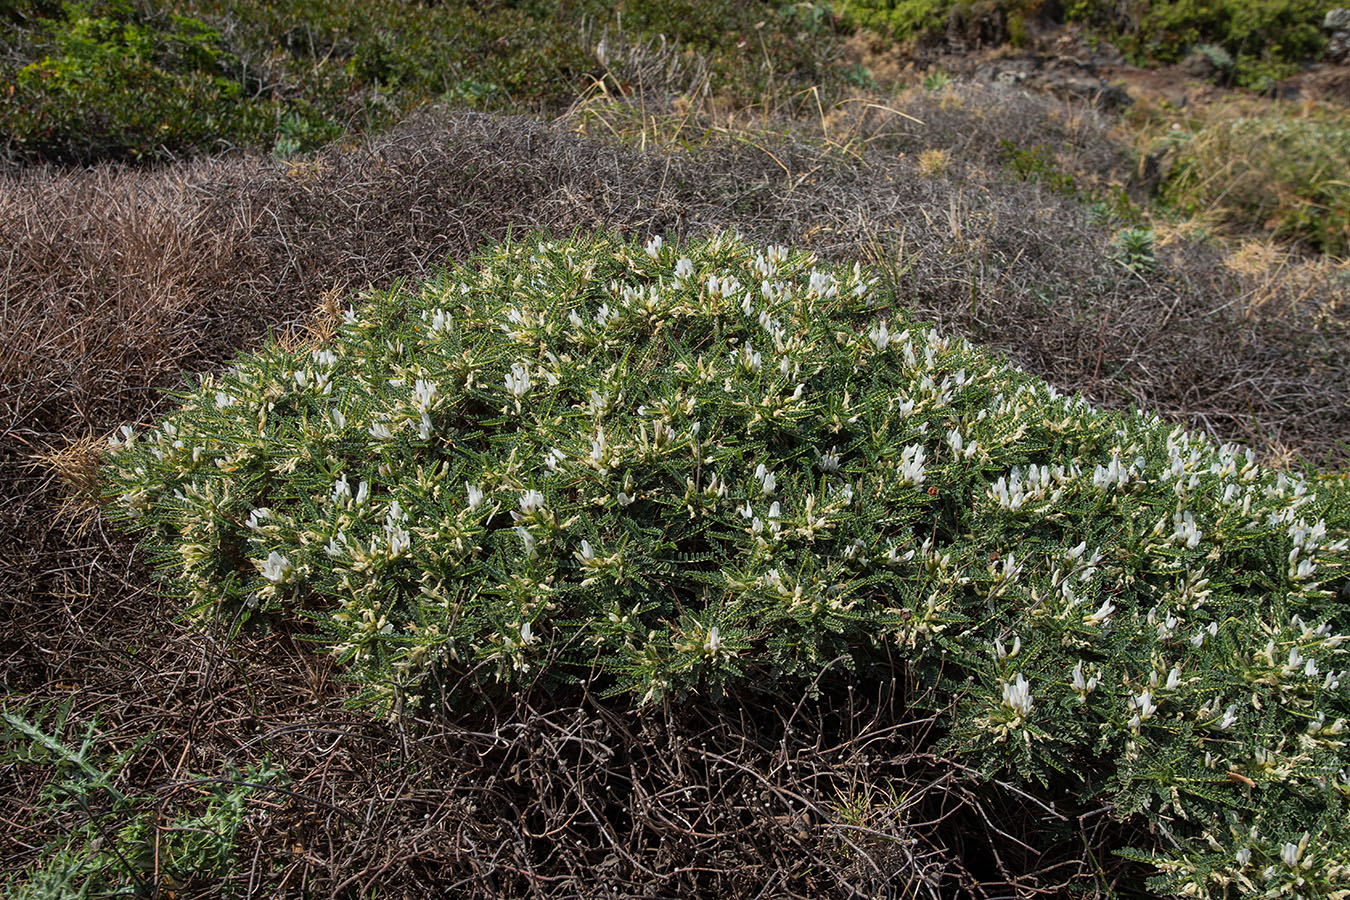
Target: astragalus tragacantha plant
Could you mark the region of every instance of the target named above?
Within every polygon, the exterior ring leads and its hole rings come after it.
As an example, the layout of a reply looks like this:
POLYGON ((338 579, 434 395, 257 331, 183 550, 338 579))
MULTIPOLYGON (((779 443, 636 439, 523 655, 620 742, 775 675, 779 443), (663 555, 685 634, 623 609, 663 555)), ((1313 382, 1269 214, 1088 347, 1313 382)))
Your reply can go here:
POLYGON ((1253 453, 1142 416, 1103 411, 907 317, 868 269, 824 267, 808 254, 721 238, 684 248, 603 238, 506 246, 420 285, 371 294, 322 346, 290 351, 271 346, 201 384, 155 428, 116 439, 106 464, 119 515, 153 534, 172 582, 196 614, 238 619, 289 610, 314 616, 366 699, 389 713, 461 691, 583 677, 643 704, 765 683, 795 690, 841 658, 857 669, 905 665, 949 711, 944 750, 989 774, 1013 772, 1028 790, 1148 818, 1158 841, 1146 851, 1168 890, 1204 896, 1326 896, 1345 891, 1350 863, 1347 645, 1350 603, 1338 595, 1350 570, 1345 489, 1261 466, 1253 453))

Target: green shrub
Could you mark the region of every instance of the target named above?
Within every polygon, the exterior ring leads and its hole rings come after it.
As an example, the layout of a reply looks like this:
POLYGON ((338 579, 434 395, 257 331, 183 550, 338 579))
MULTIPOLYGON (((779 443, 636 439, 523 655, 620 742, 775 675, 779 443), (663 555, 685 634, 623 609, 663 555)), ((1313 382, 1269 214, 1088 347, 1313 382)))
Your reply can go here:
POLYGON ((1350 866, 1346 727, 1350 694, 1344 659, 1350 604, 1336 596, 1350 571, 1350 490, 1263 467, 1251 452, 1165 425, 1154 416, 1105 412, 905 316, 866 268, 824 268, 811 256, 776 248, 761 252, 725 237, 679 250, 654 239, 645 249, 608 239, 509 245, 415 287, 372 293, 325 345, 292 352, 272 345, 184 395, 182 408, 151 430, 115 439, 106 467, 117 515, 153 536, 168 577, 198 617, 312 616, 368 703, 393 713, 430 700, 463 705, 476 693, 582 679, 645 704, 759 688, 792 693, 831 665, 884 674, 900 660, 934 691, 948 727, 944 748, 990 776, 1004 772, 1055 803, 1109 804, 1119 817, 1147 817, 1160 839, 1145 851, 1169 886, 1219 892, 1224 883, 1322 888, 1350 866))
POLYGON ((114 750, 108 736, 100 733, 96 721, 68 737, 70 703, 39 710, 32 720, 14 711, 0 712, 0 762, 13 765, 40 765, 52 773, 41 797, 42 807, 27 812, 56 824, 65 834, 45 848, 42 860, 21 873, 11 873, 3 886, 5 896, 14 900, 63 900, 90 897, 157 896, 174 893, 190 882, 223 877, 232 865, 235 842, 246 813, 247 801, 259 785, 279 774, 274 769, 227 773, 225 778, 203 779, 191 776, 159 796, 131 794, 126 784, 127 768, 149 738, 114 750))
POLYGON ((1235 77, 1240 85, 1266 90, 1274 80, 1296 72, 1299 63, 1317 57, 1324 45, 1319 26, 1324 12, 1334 4, 1321 0, 1227 0, 1218 4, 1208 0, 1173 0, 1163 3, 1148 3, 1132 16, 1136 22, 1118 22, 1110 32, 1128 54, 1161 62, 1179 62, 1197 43, 1220 46, 1235 62, 1235 77))
POLYGON ((1119 3, 1102 0, 1069 0, 1060 6, 1037 0, 845 0, 840 7, 847 20, 903 41, 940 39, 944 33, 972 19, 993 23, 1004 33, 994 36, 1020 45, 1027 40, 1027 22, 1053 14, 1064 21, 1088 24, 1098 36, 1110 39, 1137 62, 1168 63, 1179 61, 1197 45, 1208 48, 1217 58, 1229 57, 1238 84, 1259 89, 1269 88, 1277 79, 1296 72, 1299 63, 1315 58, 1325 46, 1319 27, 1323 14, 1335 4, 1324 0, 1182 0, 1119 3))
POLYGON ((1156 264, 1155 250, 1156 236, 1151 229, 1141 226, 1120 229, 1112 239, 1114 258, 1126 268, 1136 271, 1152 269, 1156 264))
POLYGON ((945 28, 948 16, 955 4, 954 0, 850 0, 841 4, 841 14, 852 23, 895 38, 901 42, 938 36, 945 28))
MULTIPOLYGON (((21 3, 7 10, 16 27, 0 34, 0 81, 14 81, 15 92, 0 92, 0 130, 11 135, 10 152, 19 159, 73 161, 160 158, 243 145, 287 154, 307 150, 343 132, 379 130, 415 106, 434 101, 530 112, 567 106, 608 72, 594 54, 598 42, 673 44, 676 56, 699 56, 706 63, 707 85, 678 85, 677 90, 708 89, 745 102, 782 103, 800 85, 844 85, 848 73, 838 67, 832 21, 825 7, 802 2, 779 7, 694 0, 673 3, 560 0, 486 5, 464 1, 414 5, 403 0, 301 0, 284 4, 239 0, 88 0, 82 3, 21 3), (299 136, 284 124, 298 118, 306 123, 299 136)), ((620 93, 652 85, 611 84, 620 93)))
POLYGON ((41 19, 44 56, 16 71, 12 90, 0 102, 0 108, 18 154, 74 161, 102 158, 138 158, 216 148, 230 143, 252 142, 271 130, 270 113, 244 94, 243 85, 225 74, 229 63, 218 33, 196 19, 170 14, 145 18, 119 7, 96 11, 69 4, 64 18, 41 19))

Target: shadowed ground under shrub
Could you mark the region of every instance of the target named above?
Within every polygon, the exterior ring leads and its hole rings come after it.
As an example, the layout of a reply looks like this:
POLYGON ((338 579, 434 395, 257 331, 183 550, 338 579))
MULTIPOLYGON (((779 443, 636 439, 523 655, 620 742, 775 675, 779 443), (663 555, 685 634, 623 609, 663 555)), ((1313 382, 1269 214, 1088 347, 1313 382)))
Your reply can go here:
MULTIPOLYGON (((839 836, 798 828, 802 796, 821 808, 835 788, 894 775, 929 800, 901 824, 950 815, 931 829, 916 826, 916 856, 942 845, 947 860, 984 856, 989 834, 1002 856, 986 871, 949 874, 947 885, 1058 885, 1076 870, 1041 857, 1015 840, 1026 812, 975 810, 951 781, 923 793, 954 770, 891 745, 883 755, 865 749, 887 727, 870 706, 847 722, 784 728, 792 702, 771 713, 727 707, 699 723, 652 720, 642 741, 614 741, 567 717, 614 717, 585 698, 556 698, 537 710, 484 710, 460 722, 413 723, 406 731, 366 722, 340 708, 348 689, 288 638, 260 635, 226 646, 170 625, 127 541, 104 534, 98 521, 58 516, 65 491, 32 455, 154 415, 183 370, 215 368, 273 328, 300 331, 321 298, 407 275, 530 227, 695 235, 731 226, 757 242, 788 241, 836 260, 861 255, 888 266, 917 312, 993 347, 1057 385, 1111 406, 1135 403, 1280 455, 1294 449, 1319 459, 1350 431, 1345 294, 1330 275, 1321 287, 1286 289, 1230 271, 1203 248, 1161 249, 1155 270, 1133 273, 1108 258, 1111 231, 1092 225, 1084 208, 1031 184, 1007 182, 996 169, 996 139, 985 162, 955 158, 944 181, 920 174, 918 151, 961 139, 1021 109, 1030 133, 1053 109, 1045 102, 971 93, 961 102, 908 108, 926 127, 874 110, 865 122, 840 112, 832 144, 789 133, 710 141, 691 152, 645 152, 524 119, 425 113, 384 138, 286 165, 265 159, 206 159, 147 171, 31 172, 0 184, 0 246, 6 247, 0 406, 3 412, 0 525, 13 549, 0 564, 7 627, 0 649, 4 685, 39 700, 79 690, 76 715, 117 709, 113 725, 129 734, 163 733, 140 771, 147 784, 170 780, 182 753, 187 770, 212 771, 224 754, 283 763, 298 797, 267 808, 253 826, 259 854, 233 884, 359 896, 372 884, 411 896, 462 881, 483 896, 521 891, 531 877, 559 897, 639 894, 660 859, 671 861, 664 896, 762 888, 781 895, 847 895, 837 882, 793 866, 839 836), (767 791, 767 806, 744 805, 738 828, 712 832, 700 801, 678 799, 683 786, 707 785, 708 753, 725 759, 728 797, 767 791), (593 755, 596 740, 633 757, 626 768, 588 756, 567 778, 580 779, 577 806, 525 814, 531 797, 569 795, 565 779, 537 791, 531 778, 559 779, 548 740, 593 755), (603 799, 620 771, 623 789, 650 798, 666 844, 628 840, 638 826, 603 799), (530 838, 562 823, 580 850, 530 838), (828 763, 796 760, 840 748, 828 763), (543 737, 503 743, 518 728, 543 737)), ((6 819, 22 821, 41 776, 7 769, 6 819)), ((6 833, 4 856, 27 861, 41 836, 22 830, 6 833)), ((910 832, 889 820, 872 830, 908 841, 910 832)), ((1103 828, 1100 817, 1071 827, 1103 828)))

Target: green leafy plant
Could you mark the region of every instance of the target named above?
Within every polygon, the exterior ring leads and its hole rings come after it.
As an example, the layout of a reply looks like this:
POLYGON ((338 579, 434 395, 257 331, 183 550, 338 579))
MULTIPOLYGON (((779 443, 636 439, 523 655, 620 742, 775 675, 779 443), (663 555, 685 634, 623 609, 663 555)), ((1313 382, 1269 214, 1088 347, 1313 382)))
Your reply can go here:
POLYGON ((1232 56, 1220 45, 1208 43, 1204 43, 1195 46, 1192 51, 1201 55, 1219 72, 1226 76, 1232 73, 1236 65, 1232 56))
POLYGON ((138 795, 127 787, 127 770, 149 737, 116 749, 92 720, 81 731, 71 734, 69 703, 39 709, 33 719, 12 711, 0 712, 0 762, 11 765, 38 765, 52 773, 42 796, 44 807, 34 813, 48 817, 64 834, 45 849, 43 859, 6 883, 6 897, 17 899, 146 896, 174 890, 192 882, 224 876, 232 864, 234 844, 256 786, 276 777, 277 770, 255 769, 217 780, 190 777, 161 796, 138 795))
POLYGON ((930 92, 934 92, 939 91, 951 83, 951 77, 949 73, 939 69, 935 69, 924 77, 923 82, 924 89, 930 92))
POLYGON ((863 676, 904 661, 945 719, 943 749, 1060 804, 1109 804, 1117 816, 1146 818, 1160 842, 1141 851, 1169 888, 1207 894, 1227 884, 1329 884, 1350 860, 1345 644, 1350 606, 1336 596, 1350 573, 1350 489, 1263 467, 1251 450, 1215 443, 1150 415, 1106 413, 906 316, 867 268, 832 268, 785 248, 754 249, 726 236, 680 249, 654 239, 643 248, 605 238, 506 245, 420 285, 376 292, 350 311, 330 342, 295 352, 272 346, 201 382, 157 428, 119 435, 106 460, 114 514, 155 539, 166 575, 198 617, 310 616, 369 704, 393 714, 427 702, 466 703, 473 694, 581 679, 644 704, 748 690, 796 691, 839 662, 863 676))
POLYGON ((1049 147, 1043 144, 1028 148, 1019 147, 1010 140, 1002 139, 1000 143, 1002 155, 1008 168, 1022 180, 1042 183, 1055 193, 1070 197, 1077 197, 1078 191, 1076 181, 1072 174, 1062 171, 1057 164, 1049 147))
POLYGON ((1142 226, 1123 228, 1117 232, 1112 242, 1114 246, 1113 257, 1127 268, 1136 271, 1152 269, 1156 264, 1155 250, 1156 236, 1152 229, 1142 226))
POLYGON ((267 111, 244 94, 243 85, 226 74, 230 64, 219 34, 198 19, 171 14, 143 18, 120 8, 95 11, 70 4, 65 18, 41 19, 42 38, 36 45, 45 55, 15 72, 12 89, 0 103, 0 111, 21 156, 37 154, 69 161, 103 157, 135 159, 254 140, 271 128, 267 111))

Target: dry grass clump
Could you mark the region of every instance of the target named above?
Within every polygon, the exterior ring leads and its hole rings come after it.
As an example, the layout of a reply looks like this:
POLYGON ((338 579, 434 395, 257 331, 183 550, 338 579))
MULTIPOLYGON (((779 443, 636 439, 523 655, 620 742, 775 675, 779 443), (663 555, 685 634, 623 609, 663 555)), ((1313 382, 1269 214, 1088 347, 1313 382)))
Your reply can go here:
MULTIPOLYGON (((1108 257, 1110 236, 1077 203, 999 173, 999 139, 1040 142, 1035 129, 1061 127, 1084 170, 1111 172, 1116 153, 1090 114, 1042 99, 971 91, 819 107, 795 120, 713 118, 714 99, 602 95, 555 126, 520 118, 424 112, 388 135, 291 164, 253 158, 201 159, 150 170, 30 171, 0 183, 0 247, 5 247, 0 364, 0 528, 11 551, 0 556, 0 602, 10 626, 0 633, 0 677, 9 693, 40 701, 77 694, 77 719, 100 711, 114 737, 158 733, 132 777, 150 787, 170 785, 178 771, 218 771, 224 758, 281 762, 293 781, 253 817, 243 843, 254 851, 227 886, 239 892, 420 895, 452 888, 468 895, 636 896, 653 883, 660 895, 846 896, 897 872, 921 894, 939 870, 942 893, 1047 889, 1081 870, 1063 843, 1033 841, 1026 811, 976 808, 956 780, 960 770, 920 754, 921 739, 889 730, 884 704, 908 702, 901 689, 861 699, 847 712, 785 701, 771 709, 731 706, 635 720, 583 694, 397 727, 369 723, 341 709, 346 692, 326 666, 283 634, 246 636, 232 645, 173 626, 127 541, 57 519, 64 492, 33 457, 153 416, 182 371, 215 368, 271 330, 303 332, 320 297, 334 314, 345 292, 424 273, 431 264, 526 230, 616 230, 681 238, 735 227, 755 242, 785 241, 835 259, 865 258, 882 265, 916 312, 991 346, 1058 386, 1111 405, 1139 404, 1223 436, 1321 458, 1350 430, 1350 345, 1343 275, 1329 268, 1249 272, 1191 244, 1161 248, 1154 271, 1130 272, 1108 257), (916 156, 930 146, 950 149, 947 179, 922 177, 916 156), (882 795, 858 806, 861 784, 887 785, 915 801, 901 817, 882 795)), ((2 767, 5 821, 25 823, 43 779, 38 770, 2 767)), ((27 864, 44 838, 39 822, 5 831, 0 856, 27 864)), ((1103 817, 1054 827, 1093 829, 1103 817)))
POLYGON ((1345 176, 1345 147, 1350 146, 1350 116, 1341 104, 1247 100, 1216 103, 1183 113, 1146 107, 1132 114, 1139 132, 1135 143, 1159 167, 1161 197, 1182 214, 1201 215, 1237 235, 1263 234, 1343 259, 1350 253, 1350 185, 1345 176))

